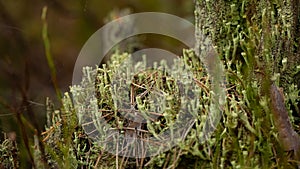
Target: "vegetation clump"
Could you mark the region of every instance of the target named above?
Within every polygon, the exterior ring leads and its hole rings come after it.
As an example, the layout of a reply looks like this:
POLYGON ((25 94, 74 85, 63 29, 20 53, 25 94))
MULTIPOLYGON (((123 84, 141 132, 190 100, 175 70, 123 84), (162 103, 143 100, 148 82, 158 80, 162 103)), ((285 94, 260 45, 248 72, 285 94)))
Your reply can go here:
MULTIPOLYGON (((61 99, 62 107, 56 110, 50 100, 47 98, 47 123, 41 139, 37 134, 32 145, 34 166, 38 168, 296 168, 300 166, 299 143, 300 123, 299 82, 294 79, 299 79, 300 55, 299 43, 300 11, 296 1, 289 0, 277 1, 258 1, 248 0, 227 2, 223 0, 209 1, 195 0, 196 48, 183 50, 183 56, 173 63, 179 67, 171 68, 164 62, 154 64, 153 68, 146 68, 146 60, 133 64, 128 60, 131 54, 115 52, 107 63, 95 68, 87 67, 83 69, 83 78, 80 85, 70 87, 70 92, 64 94, 61 99), (210 55, 221 58, 222 64, 217 70, 207 67, 208 62, 215 62, 206 58, 210 55), (226 91, 224 100, 216 100, 220 86, 226 91), (215 53, 203 50, 207 45, 207 38, 213 44, 215 53), (224 80, 224 84, 213 85, 214 78, 212 72, 220 80, 224 80), (153 156, 137 153, 144 150, 150 153, 159 152, 153 156), (162 143, 167 139, 176 142, 174 138, 179 138, 175 144, 162 143), (186 116, 181 116, 186 110, 191 113, 186 116), (111 153, 122 148, 122 153, 111 153), (224 69, 224 75, 220 75, 220 68, 224 69), (130 144, 138 139, 137 146, 130 144)), ((0 166, 18 168, 18 149, 14 140, 6 139, 0 146, 1 157, 3 162, 0 166)))

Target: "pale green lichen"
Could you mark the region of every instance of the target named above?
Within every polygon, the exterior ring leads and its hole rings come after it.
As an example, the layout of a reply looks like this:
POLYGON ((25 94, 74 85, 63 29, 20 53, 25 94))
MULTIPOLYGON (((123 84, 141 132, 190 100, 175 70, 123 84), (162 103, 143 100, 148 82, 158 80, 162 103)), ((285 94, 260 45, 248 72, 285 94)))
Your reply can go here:
POLYGON ((0 168, 19 168, 20 166, 19 158, 19 153, 20 153, 17 146, 16 138, 14 137, 16 137, 15 133, 10 133, 8 134, 4 134, 4 140, 1 142, 0 147, 0 159, 1 163, 0 164, 0 168), (9 135, 11 136, 8 136, 9 135))
MULTIPOLYGON (((173 82, 176 78, 168 76, 162 69, 154 76, 155 70, 141 71, 137 73, 129 68, 137 68, 145 63, 129 67, 122 64, 130 54, 121 54, 117 52, 113 54, 107 64, 94 69, 90 68, 83 68, 84 79, 81 85, 71 87, 71 96, 67 93, 63 96, 61 109, 55 110, 51 102, 47 99, 47 123, 43 135, 43 147, 39 146, 37 137, 33 148, 36 167, 63 168, 171 168, 294 168, 297 162, 289 159, 289 152, 285 152, 280 146, 278 140, 278 134, 270 108, 270 100, 268 94, 268 87, 273 81, 284 88, 286 104, 293 127, 299 132, 299 88, 293 78, 299 76, 299 54, 296 35, 293 5, 294 1, 289 0, 277 1, 255 1, 247 0, 226 2, 222 0, 212 1, 197 0, 195 6, 197 46, 194 52, 201 56, 196 57, 193 50, 185 50, 181 59, 192 75, 195 89, 200 95, 196 102, 179 103, 178 95, 179 87, 173 82), (117 107, 124 103, 123 96, 129 93, 130 87, 118 96, 118 82, 122 82, 128 78, 127 85, 136 84, 136 99, 137 105, 143 117, 148 117, 148 124, 142 128, 149 132, 149 136, 157 137, 161 132, 174 127, 173 123, 178 118, 177 113, 181 104, 191 104, 187 109, 191 111, 194 121, 190 123, 189 131, 184 134, 183 141, 171 149, 152 157, 140 158, 128 158, 108 153, 98 142, 107 139, 102 122, 105 121, 112 128, 118 128, 123 134, 131 121, 121 116, 117 107), (215 107, 211 107, 218 89, 213 89, 211 72, 224 69, 225 75, 219 74, 216 79, 220 84, 225 79, 226 96, 226 100, 221 100, 224 104, 221 108, 223 112, 220 117, 220 121, 215 130, 206 142, 201 142, 201 138, 205 138, 205 121, 210 118, 210 112, 217 112, 218 109, 211 111, 215 107), (213 69, 208 66, 210 60, 205 58, 212 48, 216 50, 221 59, 224 66, 213 69), (152 121, 146 111, 156 109, 159 102, 164 102, 162 110, 162 117, 152 121), (160 91, 156 93, 166 96, 153 101, 152 96, 140 97, 143 92, 152 90, 154 85, 160 91), (89 117, 83 113, 86 109, 90 112, 89 117), (115 76, 119 79, 113 83, 115 87, 111 85, 115 76), (90 125, 90 130, 86 130, 84 124, 90 125), (125 70, 120 72, 114 75, 118 70, 125 70), (90 135, 94 132, 99 134, 90 135)), ((12 167, 18 167, 17 157, 18 153, 12 152, 12 148, 16 148, 11 140, 6 139, 1 145, 1 165, 12 167)))

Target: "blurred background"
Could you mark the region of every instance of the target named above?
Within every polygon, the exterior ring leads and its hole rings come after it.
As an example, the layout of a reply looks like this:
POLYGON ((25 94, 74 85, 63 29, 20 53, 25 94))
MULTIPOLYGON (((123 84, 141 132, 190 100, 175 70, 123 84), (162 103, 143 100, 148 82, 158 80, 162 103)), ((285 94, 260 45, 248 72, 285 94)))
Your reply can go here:
MULTIPOLYGON (((0 130, 1 132, 0 137, 1 141, 5 135, 1 133, 8 133, 7 136, 17 140, 19 142, 24 135, 30 140, 36 128, 39 134, 43 129, 46 119, 45 114, 46 110, 45 103, 47 96, 55 103, 55 109, 60 107, 51 78, 51 72, 47 63, 42 36, 42 29, 43 23, 41 19, 42 10, 44 6, 48 7, 47 15, 48 31, 53 59, 56 68, 58 88, 63 92, 67 92, 72 82, 72 75, 75 62, 81 48, 91 35, 107 22, 125 13, 152 12, 162 12, 172 14, 186 19, 192 22, 194 21, 193 15, 194 7, 192 0, 145 0, 141 1, 135 0, 81 0, 75 1, 67 0, 63 1, 55 0, 0 0, 0 130)), ((140 47, 156 47, 169 50, 179 55, 182 48, 174 48, 174 45, 170 45, 168 38, 155 35, 143 35, 140 47)), ((180 45, 175 41, 170 44, 180 45)))

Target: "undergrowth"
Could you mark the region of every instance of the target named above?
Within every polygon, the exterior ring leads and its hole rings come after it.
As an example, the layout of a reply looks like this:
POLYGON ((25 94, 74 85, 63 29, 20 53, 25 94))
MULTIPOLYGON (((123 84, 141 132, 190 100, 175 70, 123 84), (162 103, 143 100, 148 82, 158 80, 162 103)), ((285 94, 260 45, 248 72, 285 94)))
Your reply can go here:
MULTIPOLYGON (((33 151, 34 163, 35 168, 295 168, 300 162, 291 158, 291 152, 286 152, 279 143, 278 130, 274 124, 274 118, 270 108, 270 97, 269 88, 272 83, 283 88, 285 103, 290 119, 295 131, 299 133, 299 88, 297 79, 299 72, 299 39, 295 38, 298 24, 294 19, 299 15, 293 13, 293 1, 288 0, 280 1, 254 1, 250 0, 226 2, 221 0, 213 1, 207 1, 197 0, 195 6, 197 48, 185 50, 180 58, 183 67, 187 67, 191 74, 191 89, 195 89, 197 101, 190 108, 193 120, 186 124, 189 130, 185 131, 177 145, 166 151, 152 150, 160 152, 154 156, 134 158, 136 154, 127 150, 131 157, 120 156, 107 151, 116 147, 106 147, 103 141, 111 141, 103 132, 108 129, 101 122, 108 124, 110 128, 124 135, 128 134, 145 139, 156 137, 165 131, 177 128, 174 124, 183 105, 193 103, 181 101, 180 97, 181 91, 175 78, 170 77, 161 64, 157 63, 157 69, 140 71, 132 76, 128 70, 118 76, 118 70, 126 70, 121 64, 131 54, 115 52, 107 64, 92 68, 88 67, 83 69, 84 76, 81 85, 71 86, 70 91, 64 94, 61 100, 62 107, 56 110, 50 100, 47 98, 47 123, 41 136, 35 134, 34 143, 31 147, 33 151), (222 114, 219 123, 208 140, 201 142, 204 134, 205 122, 208 119, 213 96, 210 74, 206 72, 206 68, 202 62, 194 53, 201 53, 202 41, 200 34, 210 37, 223 63, 226 94, 226 102, 221 106, 222 114), (117 107, 129 101, 141 113, 126 117, 126 110, 121 110, 117 107), (154 92, 166 99, 165 105, 161 110, 157 109, 157 104, 163 101, 158 99, 153 102, 149 92, 154 92), (122 82, 128 77, 132 77, 124 93, 118 93, 118 82, 122 82), (146 118, 147 123, 140 125, 133 122, 137 116, 146 118), (96 91, 92 96, 90 91, 96 91), (94 107, 89 103, 96 103, 94 107)), ((14 140, 7 138, 0 146, 2 166, 7 167, 18 168, 18 149, 14 140)), ((51 62, 51 55, 47 52, 47 58, 51 62)), ((44 40, 49 43, 45 32, 44 40)))

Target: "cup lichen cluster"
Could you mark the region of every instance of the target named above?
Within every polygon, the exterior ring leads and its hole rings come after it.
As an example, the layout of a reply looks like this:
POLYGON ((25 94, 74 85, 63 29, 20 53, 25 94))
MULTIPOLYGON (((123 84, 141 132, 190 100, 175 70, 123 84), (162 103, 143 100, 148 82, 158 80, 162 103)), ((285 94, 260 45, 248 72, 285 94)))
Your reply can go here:
MULTIPOLYGON (((84 69, 84 79, 88 79, 91 72, 97 77, 95 83, 90 85, 89 88, 72 87, 72 94, 66 93, 61 101, 63 106, 57 111, 49 99, 47 101, 47 123, 42 134, 43 144, 39 144, 38 136, 35 137, 35 144, 30 147, 34 150, 34 163, 39 168, 80 168, 205 168, 296 168, 299 161, 290 159, 292 152, 286 152, 279 143, 278 129, 274 124, 274 118, 270 108, 269 88, 272 83, 282 87, 289 118, 296 132, 300 132, 299 101, 299 50, 299 5, 295 5, 296 1, 290 0, 272 1, 237 0, 231 1, 217 0, 213 1, 203 0, 196 0, 195 8, 196 28, 196 39, 200 45, 202 41, 198 36, 199 32, 211 39, 223 63, 225 70, 226 101, 222 109, 222 114, 219 123, 209 139, 204 142, 199 141, 203 135, 203 129, 209 113, 209 107, 212 102, 211 77, 205 72, 205 68, 199 58, 195 56, 193 50, 185 50, 180 58, 192 73, 192 79, 199 95, 196 109, 193 113, 194 121, 190 125, 189 131, 184 135, 184 139, 171 149, 151 157, 139 158, 133 158, 115 155, 107 152, 103 146, 99 145, 95 139, 91 139, 83 128, 81 121, 84 117, 77 116, 74 101, 88 99, 80 91, 95 89, 94 98, 89 100, 96 103, 96 107, 86 107, 95 112, 93 117, 88 117, 87 121, 99 122, 103 120, 121 133, 131 131, 132 117, 125 118, 116 108, 119 103, 114 101, 112 91, 113 74, 129 54, 115 53, 108 64, 95 69, 89 68, 84 69)), ((170 128, 171 124, 177 119, 176 114, 181 104, 178 98, 179 87, 163 69, 159 71, 151 70, 143 71, 134 75, 132 88, 134 92, 127 91, 129 100, 137 103, 135 107, 141 110, 157 110, 154 105, 159 101, 151 102, 151 94, 144 97, 139 97, 153 85, 157 85, 158 94, 168 93, 170 97, 164 113, 148 115, 150 123, 139 128, 146 133, 142 138, 150 137, 170 128), (133 92, 135 97, 130 97, 133 92)), ((18 166, 13 140, 6 139, 0 146, 2 166, 18 166)), ((94 130, 100 132, 104 128, 98 128, 95 124, 94 130)))

